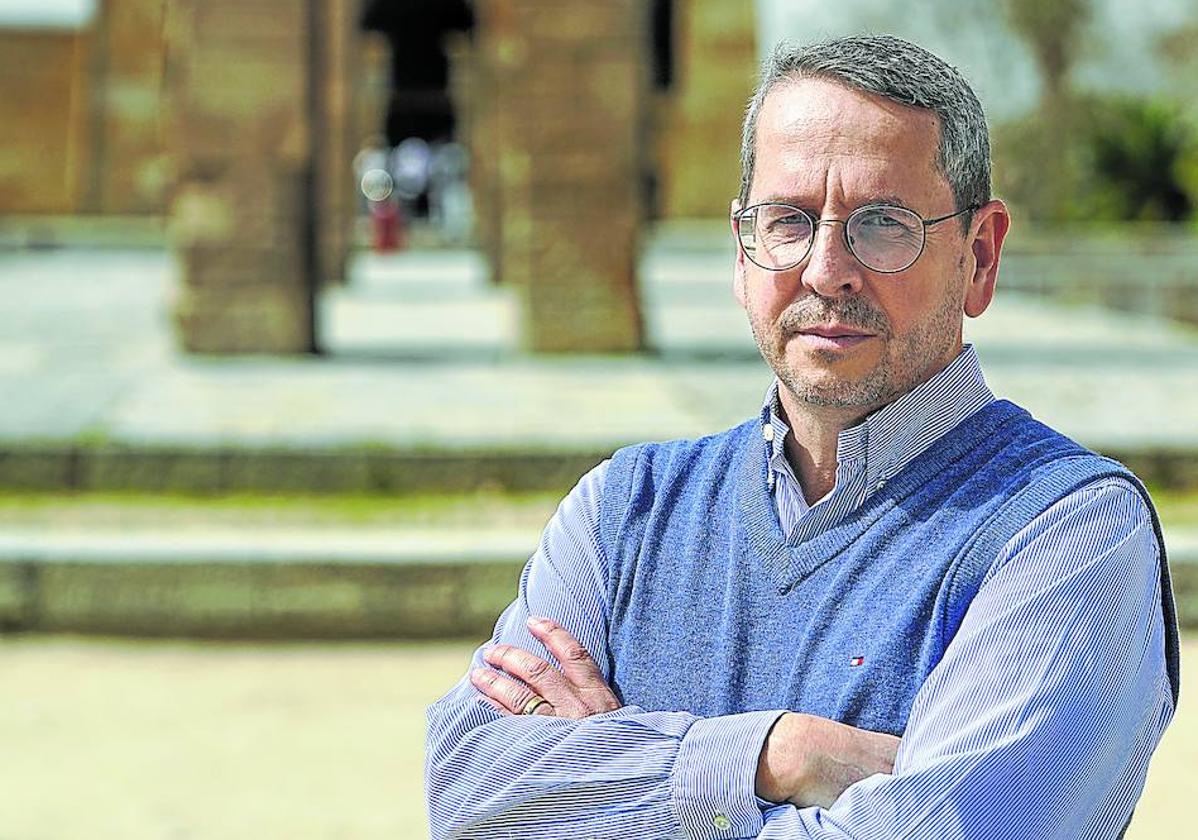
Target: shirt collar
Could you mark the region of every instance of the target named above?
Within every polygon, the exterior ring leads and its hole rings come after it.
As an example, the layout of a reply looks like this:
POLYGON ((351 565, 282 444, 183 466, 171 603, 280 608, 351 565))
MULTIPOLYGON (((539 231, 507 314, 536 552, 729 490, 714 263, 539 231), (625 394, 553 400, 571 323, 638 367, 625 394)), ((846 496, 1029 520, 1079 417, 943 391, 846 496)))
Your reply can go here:
MULTIPOLYGON (((966 344, 957 358, 943 370, 902 397, 870 414, 860 423, 841 432, 838 437, 837 463, 849 468, 865 466, 866 486, 871 488, 888 480, 936 440, 966 418, 995 399, 985 380, 973 344, 966 344)), ((780 383, 776 377, 767 391, 762 410, 763 429, 772 471, 792 472, 785 457, 784 440, 790 430, 782 415, 778 398, 780 383)))

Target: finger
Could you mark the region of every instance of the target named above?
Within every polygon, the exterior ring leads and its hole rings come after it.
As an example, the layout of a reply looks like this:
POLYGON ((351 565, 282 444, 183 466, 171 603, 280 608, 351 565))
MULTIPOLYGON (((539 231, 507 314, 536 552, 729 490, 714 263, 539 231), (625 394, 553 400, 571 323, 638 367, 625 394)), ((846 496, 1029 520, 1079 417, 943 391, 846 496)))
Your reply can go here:
MULTIPOLYGON (((513 715, 523 714, 524 709, 530 701, 538 695, 527 686, 503 676, 492 670, 478 667, 471 672, 470 679, 475 688, 494 706, 502 712, 513 715)), ((547 702, 538 706, 533 714, 553 715, 553 706, 547 702)))
POLYGON ((575 688, 592 712, 618 709, 621 705, 607 683, 600 668, 583 645, 576 640, 564 627, 549 618, 531 618, 528 624, 531 633, 542 642, 560 664, 563 675, 575 688))
POLYGON ((501 703, 484 694, 480 693, 479 695, 479 699, 498 711, 503 714, 509 716, 513 716, 513 713, 509 710, 501 703))
POLYGON ((500 644, 484 651, 484 660, 489 664, 516 678, 550 703, 553 707, 557 716, 575 718, 585 716, 589 711, 578 689, 570 683, 562 673, 545 660, 515 646, 500 644))

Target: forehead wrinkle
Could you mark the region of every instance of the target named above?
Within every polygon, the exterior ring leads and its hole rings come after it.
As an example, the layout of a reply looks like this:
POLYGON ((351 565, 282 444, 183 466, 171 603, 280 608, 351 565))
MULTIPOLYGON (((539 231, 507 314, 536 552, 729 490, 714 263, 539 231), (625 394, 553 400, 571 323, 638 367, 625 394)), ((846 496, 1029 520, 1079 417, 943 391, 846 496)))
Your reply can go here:
POLYGON ((918 210, 925 203, 922 186, 918 191, 899 189, 893 160, 883 155, 840 156, 828 160, 818 156, 810 157, 782 153, 779 157, 779 165, 770 168, 770 172, 760 185, 765 190, 752 198, 752 204, 775 202, 793 205, 820 214, 824 209, 847 212, 871 204, 890 204, 918 210), (859 164, 866 160, 876 160, 879 166, 864 168, 859 164))
MULTIPOLYGON (((873 202, 896 203, 924 211, 939 210, 937 195, 943 175, 938 164, 939 121, 935 114, 822 80, 806 79, 781 85, 769 95, 759 119, 756 177, 752 186, 764 188, 751 201, 780 200, 808 208, 818 206, 854 207, 873 202), (912 152, 917 149, 926 178, 911 179, 912 152)), ((943 191, 952 191, 945 182, 943 191)))

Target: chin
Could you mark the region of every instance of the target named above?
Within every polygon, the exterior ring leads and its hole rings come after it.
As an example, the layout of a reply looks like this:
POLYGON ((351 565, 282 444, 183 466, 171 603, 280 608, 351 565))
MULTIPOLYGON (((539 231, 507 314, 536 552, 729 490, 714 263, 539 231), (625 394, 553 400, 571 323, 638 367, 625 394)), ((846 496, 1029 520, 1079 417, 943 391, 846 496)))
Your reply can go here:
POLYGON ((809 405, 827 408, 849 408, 867 410, 889 401, 888 396, 893 390, 887 371, 874 368, 862 376, 852 377, 830 375, 812 376, 803 374, 779 376, 779 378, 796 399, 809 405))

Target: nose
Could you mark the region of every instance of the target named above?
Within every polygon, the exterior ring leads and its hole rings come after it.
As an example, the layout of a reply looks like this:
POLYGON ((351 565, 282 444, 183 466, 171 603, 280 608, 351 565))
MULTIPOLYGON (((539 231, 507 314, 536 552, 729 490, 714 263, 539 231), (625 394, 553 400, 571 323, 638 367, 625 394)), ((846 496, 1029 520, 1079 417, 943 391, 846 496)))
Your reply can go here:
POLYGON ((860 292, 864 283, 864 268, 848 249, 843 221, 831 219, 820 221, 816 229, 811 251, 802 267, 801 277, 803 284, 822 297, 832 298, 853 296, 860 292))

